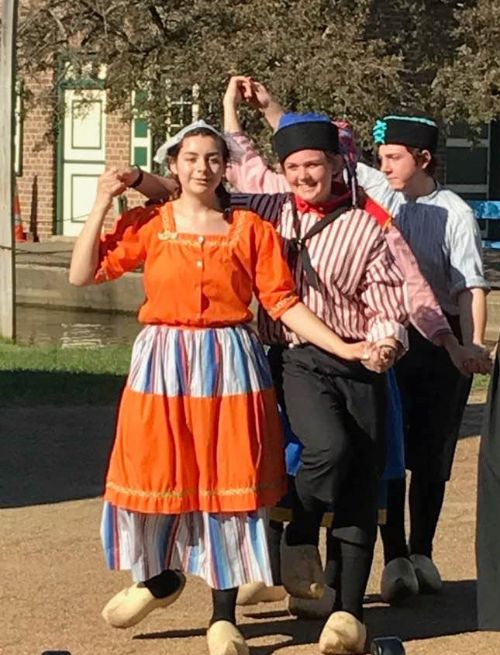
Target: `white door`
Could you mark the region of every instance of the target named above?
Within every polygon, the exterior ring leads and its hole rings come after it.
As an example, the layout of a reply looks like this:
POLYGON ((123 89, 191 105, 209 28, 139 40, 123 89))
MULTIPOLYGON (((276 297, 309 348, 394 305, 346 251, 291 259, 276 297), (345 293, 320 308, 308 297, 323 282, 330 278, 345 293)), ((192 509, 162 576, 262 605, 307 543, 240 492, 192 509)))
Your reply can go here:
POLYGON ((66 89, 64 93, 65 110, 62 167, 62 233, 66 236, 77 236, 91 209, 95 195, 98 177, 105 169, 105 136, 106 132, 105 115, 105 92, 101 90, 84 90, 66 89))

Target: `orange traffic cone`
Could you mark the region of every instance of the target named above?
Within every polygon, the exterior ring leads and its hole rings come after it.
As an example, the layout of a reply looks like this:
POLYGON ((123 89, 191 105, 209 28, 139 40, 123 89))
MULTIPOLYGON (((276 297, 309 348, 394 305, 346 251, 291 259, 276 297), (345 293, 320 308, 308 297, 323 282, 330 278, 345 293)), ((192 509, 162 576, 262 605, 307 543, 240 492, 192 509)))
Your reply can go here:
POLYGON ((14 237, 16 242, 21 242, 26 241, 26 236, 23 230, 21 215, 20 202, 18 193, 16 185, 14 200, 14 237))

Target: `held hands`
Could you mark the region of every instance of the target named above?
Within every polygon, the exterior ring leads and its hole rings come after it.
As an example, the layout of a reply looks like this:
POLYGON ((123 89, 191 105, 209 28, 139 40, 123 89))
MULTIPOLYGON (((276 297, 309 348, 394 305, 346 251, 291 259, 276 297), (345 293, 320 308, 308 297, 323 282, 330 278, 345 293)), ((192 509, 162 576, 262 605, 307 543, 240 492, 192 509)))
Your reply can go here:
POLYGON ((119 170, 115 168, 107 169, 99 178, 98 181, 95 205, 107 209, 111 205, 113 198, 120 195, 126 190, 127 186, 123 181, 118 174, 119 170))
POLYGON ((340 351, 336 353, 339 357, 348 361, 359 361, 368 369, 378 373, 382 373, 393 365, 397 354, 397 342, 393 339, 385 339, 374 344, 367 341, 363 341, 352 343, 344 343, 340 351))
POLYGON ((116 173, 117 179, 121 181, 126 187, 130 187, 137 180, 140 173, 137 167, 129 167, 121 169, 113 169, 116 173))
POLYGON ((369 348, 366 352, 367 357, 362 360, 363 365, 368 369, 375 372, 380 373, 384 372, 394 365, 398 351, 398 344, 396 340, 392 338, 387 338, 369 345, 369 348))
POLYGON ((274 101, 266 87, 252 78, 247 76, 234 76, 230 78, 224 98, 224 105, 233 107, 237 107, 241 102, 245 102, 261 112, 265 112, 274 101))
MULTIPOLYGON (((374 343, 363 341, 350 344, 345 342, 339 356, 349 361, 361 361, 366 368, 377 373, 383 373, 395 364, 399 349, 397 341, 391 337, 374 343)), ((457 341, 445 347, 453 363, 463 375, 470 375, 475 373, 486 374, 491 372, 492 364, 491 354, 483 344, 472 344, 468 346, 461 346, 457 341)))
MULTIPOLYGON (((143 180, 139 186, 143 195, 159 200, 164 200, 176 196, 179 192, 179 185, 177 180, 173 177, 169 175, 163 176, 154 175, 143 171, 143 180)), ((127 187, 130 187, 137 181, 140 174, 137 167, 126 167, 128 168, 115 169, 117 178, 127 187)))
POLYGON ((484 374, 491 373, 492 363, 490 354, 486 347, 481 344, 472 344, 468 346, 458 345, 452 348, 447 349, 449 355, 453 363, 463 375, 470 375, 475 373, 484 374))
POLYGON ((487 349, 481 344, 472 344, 465 346, 460 345, 456 337, 451 334, 447 334, 440 337, 436 344, 445 348, 452 362, 459 371, 465 376, 477 373, 485 374, 491 372, 492 362, 492 358, 487 349))
POLYGON ((491 373, 493 363, 492 356, 488 349, 482 344, 474 344, 465 349, 472 352, 473 355, 472 359, 467 362, 465 369, 469 374, 479 373, 480 374, 487 374, 491 373))
POLYGON ((265 113, 273 103, 276 104, 276 102, 263 84, 260 83, 255 80, 251 79, 251 84, 252 96, 245 100, 254 107, 263 113, 265 113))

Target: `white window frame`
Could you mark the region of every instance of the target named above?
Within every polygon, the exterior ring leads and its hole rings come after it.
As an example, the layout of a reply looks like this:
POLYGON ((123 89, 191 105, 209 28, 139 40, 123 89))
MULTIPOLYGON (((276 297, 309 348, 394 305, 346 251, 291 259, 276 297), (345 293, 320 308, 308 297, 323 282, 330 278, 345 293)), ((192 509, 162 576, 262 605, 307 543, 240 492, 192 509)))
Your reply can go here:
POLYGON ((14 136, 14 169, 17 176, 22 176, 22 160, 23 138, 22 104, 22 86, 20 82, 16 83, 15 103, 15 107, 14 111, 15 115, 14 136))
MULTIPOLYGON (((135 111, 135 92, 132 92, 131 101, 132 105, 132 118, 130 122, 130 163, 134 164, 134 149, 137 147, 145 147, 147 150, 147 165, 140 165, 144 170, 151 172, 153 160, 153 144, 152 133, 148 126, 146 137, 135 137, 135 120, 141 118, 139 114, 135 111)), ((192 94, 190 100, 182 97, 176 100, 172 100, 167 96, 166 100, 170 106, 177 106, 185 108, 190 108, 191 118, 192 122, 199 120, 200 109, 199 100, 200 91, 198 83, 192 86, 192 94)), ((171 122, 170 118, 167 118, 165 133, 167 139, 179 130, 186 125, 171 122)))
MULTIPOLYGON (((191 93, 191 97, 187 99, 182 95, 178 100, 172 100, 168 98, 169 106, 174 108, 175 106, 188 109, 190 108, 191 116, 191 122, 199 121, 199 113, 200 109, 199 102, 200 89, 198 84, 193 84, 191 93)), ((184 124, 176 123, 172 123, 170 116, 167 118, 166 133, 167 138, 168 138, 184 127, 184 124)))

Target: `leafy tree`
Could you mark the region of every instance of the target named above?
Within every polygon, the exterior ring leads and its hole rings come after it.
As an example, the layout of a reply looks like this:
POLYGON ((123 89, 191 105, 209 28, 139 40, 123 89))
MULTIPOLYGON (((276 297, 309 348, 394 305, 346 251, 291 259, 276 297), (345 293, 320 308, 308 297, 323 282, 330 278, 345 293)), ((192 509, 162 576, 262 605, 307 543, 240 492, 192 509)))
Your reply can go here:
POLYGON ((438 70, 433 82, 432 95, 434 101, 441 111, 443 118, 451 122, 464 122, 474 127, 500 117, 500 0, 479 0, 471 7, 466 6, 460 11, 456 12, 457 25, 453 33, 454 40, 458 44, 453 58, 438 70))
POLYGON ((375 34, 387 33, 387 22, 396 23, 393 37, 388 44, 388 52, 396 52, 401 56, 407 93, 403 103, 409 109, 431 113, 446 123, 465 123, 474 128, 500 117, 500 60, 498 53, 500 38, 500 0, 475 0, 466 2, 455 0, 429 0, 418 2, 411 0, 395 0, 389 5, 385 2, 375 2, 373 10, 375 34))
POLYGON ((402 92, 399 55, 386 53, 383 39, 369 35, 366 28, 371 16, 371 2, 364 0, 358 2, 319 0, 196 0, 192 2, 147 0, 40 0, 23 13, 19 32, 21 72, 25 77, 37 77, 42 71, 54 66, 58 59, 69 63, 75 77, 88 78, 90 66, 95 74, 99 65, 106 65, 106 86, 109 92, 108 110, 129 111, 131 90, 148 89, 142 96, 142 110, 157 133, 164 131, 169 98, 175 98, 198 83, 203 114, 218 113, 227 78, 234 73, 251 74, 268 85, 286 105, 297 109, 314 108, 338 116, 347 115, 367 133, 373 118, 389 109, 402 92))
MULTIPOLYGON (((477 123, 499 116, 499 67, 495 47, 499 42, 500 0, 480 0, 461 2, 454 0, 357 0, 204 0, 34 0, 22 10, 19 32, 21 73, 26 79, 37 78, 42 71, 55 68, 62 75, 61 61, 71 66, 72 75, 83 80, 96 75, 100 65, 106 65, 105 85, 108 90, 108 111, 117 110, 129 116, 131 91, 148 91, 139 95, 142 113, 158 135, 163 135, 169 112, 169 100, 189 91, 195 82, 199 87, 201 115, 219 118, 222 95, 228 78, 233 73, 250 74, 265 83, 289 108, 322 110, 335 117, 348 116, 367 142, 374 118, 398 109, 427 111, 441 118, 477 123)), ((250 112, 246 118, 255 134, 264 127, 250 112)), ((44 100, 57 107, 57 99, 53 89, 44 100)))

